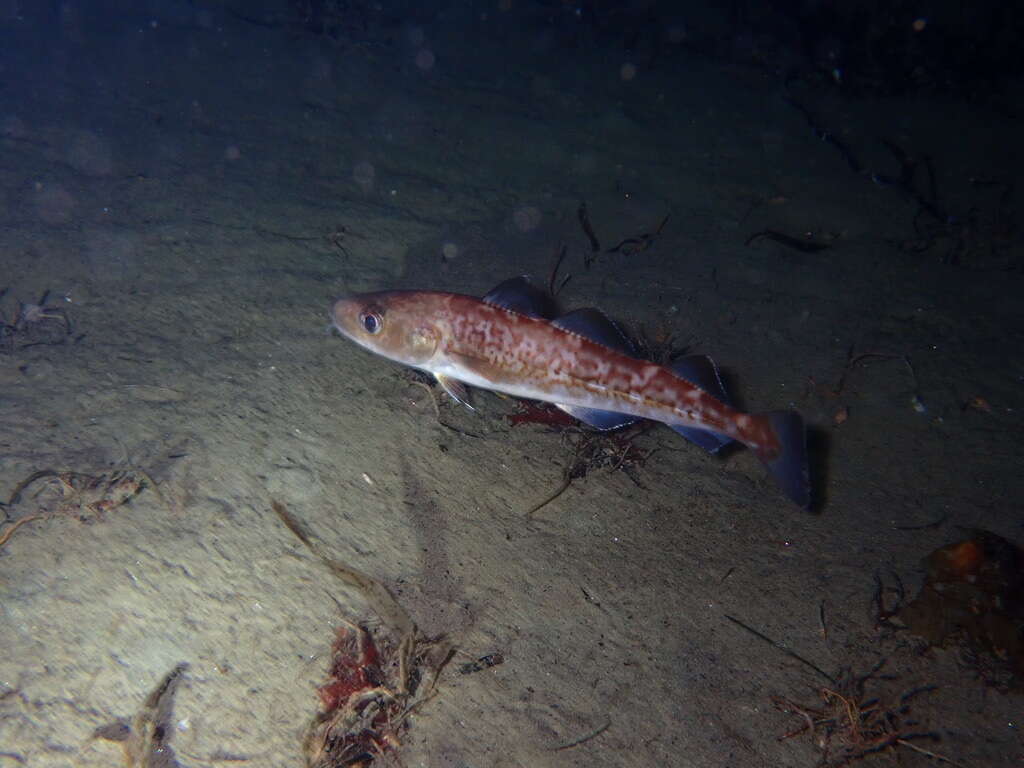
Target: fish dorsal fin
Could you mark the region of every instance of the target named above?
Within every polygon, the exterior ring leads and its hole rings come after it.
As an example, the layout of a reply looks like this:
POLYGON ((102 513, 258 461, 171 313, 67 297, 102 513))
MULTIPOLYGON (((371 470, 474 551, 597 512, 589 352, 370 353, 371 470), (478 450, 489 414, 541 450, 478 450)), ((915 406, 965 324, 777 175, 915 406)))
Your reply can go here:
POLYGON ((626 355, 635 356, 635 351, 633 345, 617 325, 600 310, 593 308, 581 308, 563 315, 552 321, 553 325, 567 331, 571 332, 626 355))
POLYGON ((550 320, 558 314, 558 310, 556 302, 547 292, 532 285, 526 276, 518 276, 504 281, 490 290, 481 300, 486 303, 532 317, 550 320))
POLYGON ((669 367, 675 375, 703 390, 721 402, 730 406, 734 406, 726 391, 718 370, 712 359, 708 355, 686 355, 669 367))
MULTIPOLYGON (((732 403, 726 391, 717 368, 710 357, 703 355, 688 355, 676 361, 670 368, 676 376, 706 392, 722 403, 731 407, 732 403)), ((711 453, 716 453, 733 442, 730 437, 712 431, 690 426, 670 425, 672 429, 687 439, 711 453)))

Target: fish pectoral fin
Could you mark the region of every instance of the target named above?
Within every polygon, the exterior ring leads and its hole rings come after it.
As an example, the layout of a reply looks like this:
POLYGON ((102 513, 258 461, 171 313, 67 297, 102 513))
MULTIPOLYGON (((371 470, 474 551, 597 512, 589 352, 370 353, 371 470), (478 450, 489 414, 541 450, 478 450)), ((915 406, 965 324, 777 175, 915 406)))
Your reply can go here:
POLYGON ((469 392, 467 387, 462 381, 439 374, 435 374, 436 380, 447 394, 454 400, 472 410, 477 410, 469 403, 469 392))
POLYGON ((636 416, 584 407, 556 404, 556 407, 578 420, 597 430, 606 431, 618 429, 642 420, 636 416))
POLYGON ((461 368, 491 382, 498 382, 504 378, 504 373, 500 367, 492 362, 484 358, 458 352, 449 351, 448 354, 461 368))

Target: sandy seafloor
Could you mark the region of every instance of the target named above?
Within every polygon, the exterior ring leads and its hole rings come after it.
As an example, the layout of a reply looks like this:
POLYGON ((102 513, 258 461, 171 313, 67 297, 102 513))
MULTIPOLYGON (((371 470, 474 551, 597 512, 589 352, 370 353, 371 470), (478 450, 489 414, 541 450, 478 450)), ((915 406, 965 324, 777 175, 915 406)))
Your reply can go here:
MULTIPOLYGON (((533 34, 467 32, 469 20, 448 17, 334 45, 246 23, 213 6, 99 24, 83 6, 68 6, 59 33, 6 17, 0 111, 0 279, 5 317, 47 289, 74 323, 71 340, 0 354, 0 497, 41 468, 91 473, 143 467, 161 487, 166 506, 149 489, 90 525, 64 515, 22 526, 0 553, 0 766, 112 766, 123 760, 119 745, 91 738, 96 727, 131 716, 171 667, 189 664, 175 696, 168 765, 300 766, 302 731, 316 710, 335 627, 347 619, 381 627, 360 594, 335 582, 270 512, 277 498, 342 560, 387 584, 427 635, 445 634, 459 651, 392 756, 409 766, 813 766, 822 753, 808 736, 777 740, 799 723, 772 707, 772 694, 814 704, 824 683, 812 670, 725 619, 732 615, 830 673, 887 662, 879 694, 936 686, 913 702, 913 717, 939 740, 916 743, 968 766, 1020 765, 1022 698, 994 691, 956 649, 929 650, 908 633, 875 627, 875 574, 918 590, 925 554, 978 526, 1021 543, 1021 277, 1020 233, 949 266, 940 247, 913 257, 886 242, 913 238, 914 203, 851 172, 839 154, 814 138, 771 74, 693 55, 623 82, 621 54, 542 47, 506 54, 533 34), (713 459, 662 427, 641 436, 637 448, 657 451, 634 473, 595 470, 529 521, 524 512, 558 486, 568 453, 560 437, 538 426, 509 427, 510 402, 476 391, 474 413, 441 398, 442 426, 423 390, 388 363, 327 332, 327 304, 342 291, 414 286, 481 294, 506 277, 529 272, 545 283, 558 244, 567 244, 565 305, 599 306, 630 328, 672 332, 680 345, 713 355, 746 408, 797 407, 813 426, 818 508, 810 514, 788 505, 747 451, 713 459), (586 270, 587 243, 575 217, 581 199, 606 246, 670 220, 653 248, 633 257, 604 254, 586 270), (764 228, 838 236, 829 250, 806 254, 746 236, 764 228), (916 386, 899 360, 865 359, 830 399, 852 349, 910 357, 926 412, 911 407, 916 386), (475 674, 458 674, 459 664, 498 652, 506 662, 475 674), (415 64, 424 46, 437 56, 429 71, 415 64), (962 404, 982 396, 991 412, 962 404)), ((805 92, 809 103, 871 162, 890 163, 878 135, 932 157, 949 208, 976 206, 967 179, 1016 175, 1020 123, 953 99, 843 100, 824 88, 805 92)), ((902 747, 901 766, 936 764, 902 747)), ((863 764, 891 765, 889 752, 863 764)))

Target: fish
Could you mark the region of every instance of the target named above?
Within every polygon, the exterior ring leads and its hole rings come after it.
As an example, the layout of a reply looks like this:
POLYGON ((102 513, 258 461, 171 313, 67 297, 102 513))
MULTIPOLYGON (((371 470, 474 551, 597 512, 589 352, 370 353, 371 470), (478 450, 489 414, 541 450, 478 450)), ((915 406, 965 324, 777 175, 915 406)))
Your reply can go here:
POLYGON ((705 355, 690 354, 666 366, 638 357, 628 337, 604 313, 590 307, 561 313, 553 297, 521 276, 504 281, 482 297, 438 291, 394 290, 341 296, 330 307, 331 324, 341 335, 373 353, 430 374, 453 399, 471 408, 468 386, 526 399, 550 403, 597 430, 615 430, 642 420, 661 422, 713 455, 735 442, 744 445, 760 459, 785 495, 800 508, 811 508, 806 431, 802 416, 791 409, 749 414, 734 407, 713 361, 705 355))

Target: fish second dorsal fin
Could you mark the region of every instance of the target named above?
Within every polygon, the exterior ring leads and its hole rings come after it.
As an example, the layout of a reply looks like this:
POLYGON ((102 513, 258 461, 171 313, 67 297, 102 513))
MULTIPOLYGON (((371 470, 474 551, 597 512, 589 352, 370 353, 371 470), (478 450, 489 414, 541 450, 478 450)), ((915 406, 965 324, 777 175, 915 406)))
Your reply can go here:
POLYGON ((499 307, 532 317, 550 320, 558 314, 558 310, 556 302, 547 292, 532 285, 526 276, 518 276, 506 280, 493 288, 481 298, 484 303, 499 307))
POLYGON ((552 321, 553 325, 567 331, 571 332, 626 355, 635 357, 636 353, 631 342, 618 326, 600 310, 592 308, 581 308, 563 315, 552 321))

